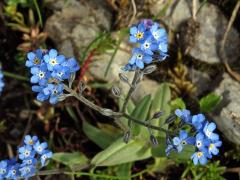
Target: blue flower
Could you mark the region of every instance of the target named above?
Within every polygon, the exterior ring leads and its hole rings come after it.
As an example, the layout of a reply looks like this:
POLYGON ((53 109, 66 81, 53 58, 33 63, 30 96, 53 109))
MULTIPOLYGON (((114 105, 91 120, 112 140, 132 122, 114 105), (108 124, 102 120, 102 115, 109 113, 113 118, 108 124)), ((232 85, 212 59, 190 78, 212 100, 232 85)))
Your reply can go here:
POLYGON ((144 63, 148 64, 152 62, 152 57, 149 55, 144 53, 141 49, 137 48, 134 48, 132 52, 133 54, 132 58, 130 59, 129 64, 133 65, 135 64, 138 68, 143 69, 144 67, 144 63))
POLYGON ((37 101, 38 100, 42 102, 48 99, 50 97, 46 95, 45 95, 43 91, 43 89, 46 87, 42 86, 40 86, 34 85, 36 86, 32 86, 32 90, 33 92, 37 92, 38 93, 37 97, 37 101))
POLYGON ((47 70, 47 68, 46 64, 42 64, 41 66, 37 67, 35 67, 31 68, 31 72, 33 75, 31 78, 31 83, 39 83, 41 85, 45 85, 48 81, 49 76, 50 78, 50 74, 47 70))
POLYGON ((140 47, 142 51, 146 53, 146 54, 153 55, 153 50, 154 52, 157 48, 157 46, 153 41, 152 37, 148 37, 141 45, 140 47))
POLYGON ((49 97, 50 95, 50 100, 49 100, 51 104, 56 104, 58 101, 58 96, 62 94, 63 94, 63 85, 61 84, 56 84, 58 85, 52 84, 48 84, 47 87, 46 86, 43 90, 44 95, 49 97))
POLYGON ((33 146, 35 151, 40 155, 42 155, 48 146, 46 142, 41 143, 38 141, 37 141, 34 146, 33 146))
POLYGON ((217 141, 210 142, 208 145, 208 153, 210 154, 217 155, 219 153, 219 149, 218 148, 222 145, 222 141, 217 140, 217 141))
POLYGON ((36 171, 37 171, 36 166, 28 165, 29 166, 24 166, 19 169, 20 173, 21 173, 21 177, 26 178, 33 177, 31 176, 35 175, 36 171))
POLYGON ((80 68, 79 64, 78 64, 76 59, 75 58, 71 58, 69 59, 62 63, 64 64, 61 65, 69 67, 69 69, 70 73, 74 73, 80 69, 80 68))
POLYGON ((7 160, 4 160, 0 161, 0 179, 3 179, 7 172, 8 168, 8 164, 7 160))
POLYGON ((191 123, 191 119, 192 117, 189 110, 183 109, 184 110, 176 109, 175 111, 175 115, 179 117, 184 123, 191 123))
POLYGON ((199 129, 203 128, 203 124, 205 120, 205 116, 203 114, 200 114, 192 116, 192 123, 194 127, 198 130, 201 130, 199 129))
POLYGON ((18 149, 19 154, 17 158, 21 160, 21 164, 17 162, 16 158, 15 158, 8 160, 4 160, 0 162, 0 179, 13 179, 15 180, 24 178, 28 178, 34 176, 40 168, 46 165, 46 161, 52 157, 52 152, 47 149, 47 144, 46 142, 42 143, 39 142, 37 136, 33 136, 27 135, 24 138, 24 145, 18 149), (41 163, 41 167, 39 166, 41 163), (35 151, 36 149, 37 153, 35 151))
POLYGON ((130 28, 130 37, 129 41, 133 43, 139 42, 143 42, 147 35, 146 29, 143 23, 141 23, 137 26, 134 26, 130 28))
POLYGON ((200 134, 199 132, 196 136, 196 143, 195 144, 198 149, 201 150, 206 148, 206 146, 208 143, 209 142, 208 139, 206 139, 204 134, 200 132, 200 134))
POLYGON ((37 136, 33 136, 31 137, 30 135, 26 135, 24 138, 24 143, 27 145, 33 145, 38 141, 38 137, 37 136))
POLYGON ((18 149, 19 155, 19 157, 21 160, 30 158, 34 157, 35 153, 35 152, 32 147, 33 146, 28 145, 24 145, 26 146, 23 146, 18 149))
POLYGON ((0 70, 0 93, 1 93, 5 84, 4 85, 3 79, 3 75, 1 69, 0 70))
POLYGON ((207 122, 204 127, 203 130, 204 134, 211 140, 214 141, 219 139, 219 135, 215 133, 212 132, 216 129, 216 124, 212 122, 211 123, 207 122))
POLYGON ((209 156, 207 152, 205 151, 198 151, 194 153, 191 158, 192 159, 194 164, 197 165, 199 163, 203 165, 205 165, 206 164, 208 160, 207 159, 209 156))
POLYGON ((67 66, 59 66, 52 72, 51 76, 52 74, 52 77, 57 79, 61 81, 67 79, 69 79, 70 75, 70 68, 67 66))
POLYGON ((174 137, 173 139, 173 143, 176 147, 178 152, 181 152, 182 151, 184 146, 188 144, 189 145, 191 145, 195 143, 195 138, 193 137, 188 137, 188 133, 186 131, 182 130, 180 130, 179 137, 174 137))
POLYGON ((46 151, 43 152, 40 159, 41 159, 41 165, 44 166, 45 166, 47 160, 53 157, 51 156, 53 155, 51 151, 46 150, 46 151))
POLYGON ((27 55, 28 60, 27 60, 25 65, 28 67, 31 67, 40 66, 43 60, 43 53, 41 49, 39 49, 34 52, 29 52, 27 55))
POLYGON ((72 58, 66 59, 65 56, 58 54, 58 52, 54 49, 49 50, 51 51, 43 51, 39 49, 38 51, 28 53, 28 59, 26 62, 26 66, 31 68, 32 77, 31 78, 31 83, 37 84, 33 86, 32 87, 32 91, 37 92, 37 100, 42 101, 49 100, 51 104, 55 104, 58 102, 58 98, 63 92, 63 81, 65 80, 69 80, 72 74, 73 74, 78 70, 80 69, 76 59, 72 58))
POLYGON ((168 40, 167 33, 163 27, 162 29, 158 23, 153 23, 153 21, 151 20, 145 19, 140 22, 137 26, 134 26, 130 28, 130 42, 135 43, 137 43, 137 48, 132 49, 132 56, 128 63, 124 68, 125 71, 131 71, 138 69, 142 69, 144 68, 144 64, 148 64, 153 62, 153 59, 160 61, 165 60, 168 55, 167 56, 168 46, 168 40), (135 65, 134 67, 129 66, 131 65, 135 65), (136 69, 135 68, 136 65, 136 69))
POLYGON ((44 55, 44 57, 43 57, 45 62, 47 63, 47 67, 49 71, 53 71, 56 67, 65 61, 65 57, 62 55, 58 55, 58 54, 57 50, 53 49, 51 49, 48 54, 44 55))
POLYGON ((153 23, 155 24, 151 27, 150 31, 153 37, 157 42, 161 41, 165 41, 167 38, 166 34, 167 36, 167 34, 165 29, 161 28, 160 27, 158 23, 153 23))
POLYGON ((20 173, 19 174, 19 169, 20 165, 17 163, 13 165, 11 165, 8 169, 8 171, 6 175, 4 176, 8 179, 12 179, 17 180, 20 173))

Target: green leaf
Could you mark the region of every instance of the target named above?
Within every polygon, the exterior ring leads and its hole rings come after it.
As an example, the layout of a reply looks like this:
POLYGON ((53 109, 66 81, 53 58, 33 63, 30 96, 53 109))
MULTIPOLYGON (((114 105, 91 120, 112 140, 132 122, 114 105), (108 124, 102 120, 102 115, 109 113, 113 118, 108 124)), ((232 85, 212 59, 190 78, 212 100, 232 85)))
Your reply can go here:
POLYGON ((120 138, 111 145, 106 149, 103 151, 99 153, 92 159, 91 163, 96 166, 112 166, 130 162, 133 162, 138 160, 142 160, 150 157, 151 156, 151 152, 150 147, 146 147, 146 142, 141 140, 132 140, 127 143, 127 144, 123 142, 122 138, 120 138))
POLYGON ((191 145, 185 145, 183 151, 179 153, 173 150, 170 154, 169 157, 170 158, 176 161, 177 160, 182 161, 180 162, 187 161, 191 158, 192 155, 195 151, 196 147, 191 145))
POLYGON ((116 167, 116 175, 120 178, 118 179, 125 180, 131 180, 131 171, 132 163, 124 163, 126 164, 121 164, 116 167), (122 177, 126 177, 127 178, 122 178, 122 177))
POLYGON ((172 111, 175 111, 177 109, 186 109, 186 107, 185 102, 181 99, 183 98, 177 98, 173 100, 172 100, 170 104, 171 106, 172 111))
MULTIPOLYGON (((156 112, 163 111, 164 114, 157 120, 153 120, 152 123, 153 125, 158 126, 162 126, 166 118, 170 115, 171 109, 169 103, 171 99, 171 94, 169 86, 167 83, 162 83, 159 87, 152 101, 152 104, 150 113, 150 117, 152 117, 156 112)), ((166 135, 159 132, 154 131, 154 134, 158 136, 160 135, 162 136, 166 135)), ((165 125, 164 128, 166 128, 169 126, 165 125)))
POLYGON ((200 107, 201 112, 205 113, 208 112, 206 113, 212 112, 221 101, 222 98, 220 98, 222 97, 213 93, 211 93, 206 96, 200 99, 202 100, 199 101, 200 107))
POLYGON ((151 152, 153 157, 166 157, 165 148, 166 150, 166 139, 163 137, 156 137, 158 141, 158 145, 156 147, 152 147, 151 152))
POLYGON ((107 148, 107 147, 119 137, 119 134, 110 134, 103 131, 98 128, 97 128, 86 121, 83 121, 83 131, 88 138, 96 144, 103 149, 107 148))
MULTIPOLYGON (((134 110, 131 114, 132 117, 139 120, 145 121, 148 116, 150 107, 151 105, 151 95, 146 95, 148 96, 143 97, 137 105, 134 110)), ((141 131, 141 135, 143 135, 147 134, 147 130, 146 127, 140 125, 134 124, 134 126, 132 130, 133 135, 138 135, 141 131)))
POLYGON ((88 160, 86 156, 83 154, 79 152, 68 153, 64 153, 64 152, 62 153, 54 153, 52 159, 69 167, 72 169, 79 169, 79 168, 84 166, 88 164, 88 160))

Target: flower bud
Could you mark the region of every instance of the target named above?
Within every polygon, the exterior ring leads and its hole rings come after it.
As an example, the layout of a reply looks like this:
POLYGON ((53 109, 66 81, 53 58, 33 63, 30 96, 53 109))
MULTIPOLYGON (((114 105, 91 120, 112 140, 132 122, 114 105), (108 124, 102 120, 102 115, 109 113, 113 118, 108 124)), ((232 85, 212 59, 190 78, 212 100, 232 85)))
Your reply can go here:
POLYGON ((124 134, 123 141, 126 143, 128 143, 130 139, 131 134, 130 130, 126 131, 124 134))
POLYGON ((150 136, 150 140, 153 146, 157 146, 158 144, 158 142, 156 138, 152 133, 150 136))
POLYGON ((143 71, 144 74, 150 74, 156 70, 157 68, 157 66, 155 65, 150 65, 146 67, 143 71))
POLYGON ((118 97, 121 95, 121 91, 119 87, 115 86, 113 86, 112 89, 113 96, 114 95, 118 97))
POLYGON ((127 76, 122 73, 119 73, 119 76, 120 80, 126 83, 129 83, 128 78, 127 76))

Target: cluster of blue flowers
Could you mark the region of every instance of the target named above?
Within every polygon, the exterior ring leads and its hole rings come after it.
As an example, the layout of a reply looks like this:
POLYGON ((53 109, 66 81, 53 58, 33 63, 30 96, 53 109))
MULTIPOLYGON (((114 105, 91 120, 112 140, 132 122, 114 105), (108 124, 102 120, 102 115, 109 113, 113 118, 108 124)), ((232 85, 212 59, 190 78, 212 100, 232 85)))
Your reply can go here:
POLYGON ((68 59, 63 55, 58 54, 57 50, 53 49, 49 50, 43 50, 39 49, 34 52, 28 52, 27 57, 26 66, 31 68, 31 72, 32 76, 31 79, 31 83, 36 84, 31 87, 33 91, 38 93, 37 98, 40 101, 46 101, 48 98, 51 104, 55 104, 58 102, 58 98, 63 92, 63 80, 69 80, 72 74, 79 70, 79 66, 75 58, 70 58, 68 59))
POLYGON ((3 75, 0 67, 0 94, 2 92, 4 85, 3 79, 3 75))
POLYGON ((36 136, 31 137, 30 135, 26 135, 24 139, 24 144, 23 146, 18 148, 18 159, 22 161, 19 163, 14 159, 8 160, 4 160, 0 161, 0 179, 12 179, 16 180, 20 178, 28 178, 35 175, 39 169, 46 165, 48 159, 49 160, 52 156, 52 152, 47 149, 47 145, 48 146, 46 142, 40 143, 40 142, 36 136))
POLYGON ((145 65, 145 64, 149 64, 153 62, 153 60, 161 61, 165 59, 167 57, 168 45, 168 39, 166 30, 163 28, 161 28, 159 24, 150 20, 142 20, 139 24, 131 27, 130 30, 130 37, 129 41, 132 43, 136 43, 137 47, 132 49, 132 56, 128 63, 123 69, 127 71, 130 71, 138 69, 136 68, 143 69, 145 65))
POLYGON ((188 135, 187 131, 183 130, 181 130, 178 137, 174 137, 172 141, 168 143, 168 147, 166 149, 166 154, 169 155, 169 153, 173 150, 180 152, 182 151, 185 145, 193 145, 196 147, 196 151, 191 157, 191 158, 196 166, 199 163, 203 165, 207 163, 208 159, 211 159, 215 154, 216 156, 219 152, 219 148, 222 144, 217 133, 213 132, 216 128, 216 124, 212 122, 208 122, 204 115, 203 114, 191 115, 190 111, 185 109, 183 110, 177 109, 175 112, 176 116, 180 118, 183 124, 185 124, 191 126, 194 130, 193 136, 188 136, 188 135))

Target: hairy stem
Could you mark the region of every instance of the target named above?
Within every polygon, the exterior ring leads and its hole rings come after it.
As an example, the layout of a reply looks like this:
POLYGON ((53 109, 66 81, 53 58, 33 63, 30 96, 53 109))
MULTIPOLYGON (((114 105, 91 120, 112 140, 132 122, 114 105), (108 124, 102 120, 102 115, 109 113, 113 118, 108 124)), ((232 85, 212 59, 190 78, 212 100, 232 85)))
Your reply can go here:
POLYGON ((144 121, 138 120, 125 113, 124 112, 123 116, 128 119, 132 121, 137 124, 142 125, 148 128, 160 131, 167 133, 169 133, 169 131, 168 130, 161 127, 155 126, 150 124, 146 121, 144 121))
POLYGON ((138 120, 132 117, 126 113, 124 112, 116 112, 110 109, 104 108, 101 107, 93 103, 87 99, 85 98, 80 94, 79 94, 75 91, 69 88, 68 86, 64 85, 64 89, 77 99, 90 108, 95 110, 105 116, 106 116, 118 119, 119 118, 124 117, 128 119, 128 120, 140 125, 145 126, 145 127, 160 131, 167 133, 169 133, 168 130, 165 129, 157 126, 152 125, 145 121, 138 120))
POLYGON ((136 88, 136 81, 138 80, 139 76, 139 71, 135 71, 134 77, 132 81, 131 86, 127 94, 127 96, 124 102, 121 112, 125 113, 127 108, 128 103, 132 95, 136 88))

